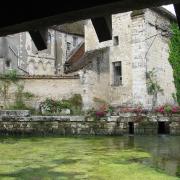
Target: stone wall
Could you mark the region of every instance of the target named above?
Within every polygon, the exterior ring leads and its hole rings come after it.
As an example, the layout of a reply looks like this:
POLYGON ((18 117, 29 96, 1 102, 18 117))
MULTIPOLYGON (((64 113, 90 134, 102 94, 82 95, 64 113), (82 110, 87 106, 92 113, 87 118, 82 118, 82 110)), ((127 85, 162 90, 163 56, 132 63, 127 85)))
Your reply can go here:
POLYGON ((164 122, 164 121, 169 123, 170 131, 170 135, 180 135, 180 115, 174 115, 170 117, 169 116, 155 115, 142 115, 142 117, 137 116, 132 114, 121 114, 120 116, 114 117, 103 118, 95 121, 91 118, 86 118, 83 116, 27 116, 27 112, 23 113, 23 112, 14 113, 14 112, 9 113, 5 112, 1 113, 0 120, 0 134, 3 135, 23 134, 36 135, 121 135, 129 133, 129 122, 134 122, 135 125, 134 130, 135 134, 144 135, 158 135, 158 122, 164 122), (18 113, 21 116, 17 116, 18 113))
MULTIPOLYGON (((33 77, 33 76, 26 77, 22 76, 18 82, 18 83, 23 85, 24 87, 24 92, 28 92, 33 94, 35 96, 25 103, 28 105, 30 105, 36 108, 38 108, 40 102, 44 101, 46 98, 50 98, 58 100, 59 99, 67 99, 71 97, 72 95, 77 94, 81 94, 83 99, 84 97, 82 91, 81 84, 80 80, 78 76, 60 77, 62 76, 37 76, 33 77)), ((7 98, 8 104, 13 104, 14 99, 16 91, 17 91, 17 86, 13 84, 12 84, 10 88, 9 87, 8 100, 7 98)), ((4 106, 3 98, 4 97, 0 96, 0 105, 4 106)))
POLYGON ((18 34, 10 35, 9 36, 0 38, 0 63, 1 65, 0 70, 0 74, 4 74, 6 70, 15 69, 17 70, 19 74, 40 75, 52 75, 59 74, 63 75, 64 73, 63 66, 66 60, 69 53, 75 48, 84 40, 83 36, 71 34, 52 29, 48 29, 48 36, 47 49, 42 51, 38 51, 35 46, 28 32, 23 32, 18 34), (10 62, 9 66, 6 65, 6 61, 10 62), (67 50, 67 43, 69 43, 69 50, 67 50))
MULTIPOLYGON (((106 73, 108 83, 108 87, 101 92, 109 90, 109 96, 107 96, 108 102, 114 105, 134 105, 141 104, 147 108, 152 108, 152 96, 148 95, 146 73, 153 70, 155 68, 158 83, 164 91, 164 93, 158 93, 157 105, 162 105, 166 103, 175 103, 171 95, 176 91, 174 86, 172 68, 168 60, 169 56, 169 41, 170 37, 169 34, 170 28, 169 26, 173 17, 171 18, 167 17, 163 12, 157 12, 152 9, 145 9, 139 11, 116 14, 112 15, 113 40, 100 43, 99 44, 97 36, 90 20, 85 24, 85 47, 86 51, 92 51, 101 49, 107 47, 109 48, 109 60, 107 63, 111 69, 106 73), (116 86, 113 85, 114 74, 113 69, 113 63, 121 60, 122 66, 122 85, 116 86), (114 39, 116 36, 119 40, 119 44, 114 44, 114 39)), ((93 83, 98 83, 97 81, 93 83)))
POLYGON ((110 89, 109 82, 109 70, 110 72, 109 63, 109 49, 107 48, 96 51, 93 51, 91 57, 90 57, 92 62, 85 68, 80 72, 81 81, 82 85, 84 101, 84 108, 87 109, 91 108, 91 107, 95 106, 95 103, 94 98, 97 98, 105 100, 107 102, 109 102, 110 95, 109 92, 109 87, 110 89))
MULTIPOLYGON (((146 53, 147 71, 151 71, 154 67, 155 69, 158 83, 163 90, 163 94, 159 93, 158 96, 157 100, 157 104, 163 104, 168 103, 173 104, 174 102, 172 95, 172 94, 176 92, 173 75, 173 70, 169 62, 169 54, 170 32, 170 25, 171 21, 167 18, 154 11, 147 9, 147 10, 145 14, 145 29, 146 49, 146 53)), ((152 98, 150 95, 147 99, 147 104, 151 104, 152 102, 152 98)))

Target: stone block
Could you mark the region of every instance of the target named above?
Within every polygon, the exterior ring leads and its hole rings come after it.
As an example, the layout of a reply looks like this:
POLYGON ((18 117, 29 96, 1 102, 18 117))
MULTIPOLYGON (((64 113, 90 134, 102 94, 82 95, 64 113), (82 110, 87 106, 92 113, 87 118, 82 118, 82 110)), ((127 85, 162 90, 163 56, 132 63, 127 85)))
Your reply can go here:
POLYGON ((1 118, 3 116, 11 116, 22 117, 26 117, 30 116, 30 111, 28 110, 0 110, 0 114, 1 118))

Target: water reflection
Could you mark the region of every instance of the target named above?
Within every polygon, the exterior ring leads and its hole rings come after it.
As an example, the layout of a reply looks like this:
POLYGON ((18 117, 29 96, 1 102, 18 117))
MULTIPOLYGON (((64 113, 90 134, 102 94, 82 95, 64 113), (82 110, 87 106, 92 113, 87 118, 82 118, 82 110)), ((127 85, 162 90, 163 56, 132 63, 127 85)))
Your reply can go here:
POLYGON ((170 175, 172 175, 180 177, 180 137, 176 137, 161 135, 163 136, 153 137, 130 137, 129 136, 128 141, 131 147, 133 146, 137 148, 141 148, 149 152, 152 156, 153 157, 149 159, 144 162, 156 168, 158 168, 164 170, 170 175))

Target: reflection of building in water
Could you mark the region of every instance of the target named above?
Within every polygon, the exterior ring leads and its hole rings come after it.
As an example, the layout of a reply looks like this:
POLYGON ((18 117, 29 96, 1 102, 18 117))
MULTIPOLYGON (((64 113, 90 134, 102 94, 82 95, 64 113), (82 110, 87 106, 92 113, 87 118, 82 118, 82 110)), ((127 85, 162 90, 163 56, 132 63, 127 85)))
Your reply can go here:
POLYGON ((136 148, 140 148, 150 153, 151 154, 151 158, 147 159, 147 163, 151 165, 151 164, 158 169, 165 170, 169 175, 176 176, 180 169, 179 170, 180 164, 180 155, 179 151, 180 147, 179 138, 178 136, 174 137, 165 135, 157 137, 135 137, 135 146, 136 148))

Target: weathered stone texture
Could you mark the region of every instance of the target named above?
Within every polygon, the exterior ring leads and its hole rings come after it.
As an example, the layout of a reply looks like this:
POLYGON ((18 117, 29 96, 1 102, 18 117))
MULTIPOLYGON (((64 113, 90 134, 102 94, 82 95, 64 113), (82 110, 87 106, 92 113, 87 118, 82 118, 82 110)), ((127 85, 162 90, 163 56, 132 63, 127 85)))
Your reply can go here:
MULTIPOLYGON (((152 107, 152 96, 148 95, 147 90, 147 85, 146 73, 153 70, 155 67, 158 82, 160 86, 164 91, 164 94, 158 93, 157 105, 161 105, 167 103, 173 104, 174 102, 172 95, 176 90, 173 81, 173 75, 172 68, 168 60, 169 56, 169 35, 171 19, 166 16, 151 9, 146 9, 137 14, 131 15, 132 12, 112 15, 113 37, 117 36, 119 39, 119 45, 114 45, 113 40, 101 43, 99 43, 93 27, 91 22, 87 21, 85 28, 85 39, 86 51, 99 50, 106 47, 109 47, 109 61, 106 63, 109 63, 110 71, 106 72, 109 77, 107 80, 109 83, 108 87, 103 90, 105 91, 109 91, 108 101, 112 104, 122 105, 125 104, 133 105, 141 104, 148 108, 152 107), (122 61, 122 86, 113 86, 113 78, 114 74, 113 69, 113 63, 113 62, 122 61)), ((98 83, 94 77, 94 83, 98 83)), ((96 92, 98 94, 98 88, 96 92)))
MULTIPOLYGON (((26 102, 28 104, 26 105, 31 105, 37 109, 39 108, 39 103, 43 101, 47 98, 60 99, 67 99, 71 97, 72 95, 77 94, 82 94, 82 98, 84 98, 82 91, 81 85, 80 81, 78 77, 74 77, 64 78, 60 77, 50 78, 46 77, 36 78, 26 77, 28 78, 23 78, 18 82, 24 85, 24 92, 28 92, 33 94, 34 96, 33 98, 26 102)), ((10 88, 9 93, 11 98, 8 101, 10 105, 12 105, 14 101, 13 94, 16 92, 17 88, 14 84, 10 88)), ((3 105, 3 99, 4 98, 0 97, 0 104, 3 105)))
POLYGON ((86 118, 83 116, 30 116, 26 117, 22 116, 11 116, 8 114, 1 116, 0 125, 0 134, 8 135, 15 134, 48 135, 56 135, 54 134, 61 135, 121 135, 129 133, 129 122, 134 123, 134 133, 138 135, 158 135, 158 122, 162 121, 168 123, 170 128, 170 135, 180 135, 180 115, 173 115, 169 116, 165 115, 149 114, 145 114, 139 115, 126 113, 119 116, 106 117, 95 121, 90 118, 86 118))

